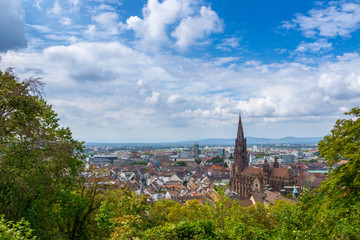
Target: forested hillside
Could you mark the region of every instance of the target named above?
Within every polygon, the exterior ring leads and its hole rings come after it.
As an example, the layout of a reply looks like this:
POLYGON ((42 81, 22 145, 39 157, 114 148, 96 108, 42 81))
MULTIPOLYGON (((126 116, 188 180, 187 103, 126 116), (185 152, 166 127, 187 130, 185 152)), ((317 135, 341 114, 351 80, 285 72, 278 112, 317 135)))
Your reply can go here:
POLYGON ((331 172, 328 179, 315 191, 303 191, 296 204, 280 201, 270 207, 259 203, 245 209, 238 201, 230 199, 219 188, 216 194, 204 197, 204 201, 192 200, 182 204, 167 200, 148 202, 145 195, 137 195, 128 188, 116 189, 103 186, 87 176, 102 173, 84 169, 81 161, 83 144, 73 139, 70 129, 60 127, 57 115, 42 97, 43 83, 37 79, 19 80, 10 69, 5 72, 0 72, 0 215, 0 239, 173 239, 356 239, 360 238, 360 108, 355 108, 347 113, 351 118, 338 120, 330 134, 324 137, 319 144, 319 150, 330 167, 342 159, 348 159, 348 163, 331 172))

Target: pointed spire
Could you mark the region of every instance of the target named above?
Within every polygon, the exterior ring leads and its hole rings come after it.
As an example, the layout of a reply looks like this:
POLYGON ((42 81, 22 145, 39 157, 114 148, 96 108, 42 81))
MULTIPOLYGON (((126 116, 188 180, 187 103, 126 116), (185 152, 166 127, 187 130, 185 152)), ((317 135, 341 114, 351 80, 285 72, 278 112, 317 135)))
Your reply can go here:
POLYGON ((234 173, 232 176, 233 180, 232 182, 232 186, 233 190, 241 194, 245 193, 244 192, 240 187, 241 181, 240 175, 243 170, 247 167, 248 167, 248 162, 247 145, 246 140, 244 136, 243 128, 241 118, 241 114, 239 114, 239 119, 237 136, 235 141, 234 158, 234 162, 233 169, 234 173))
POLYGON ((235 143, 234 162, 234 164, 238 166, 240 171, 241 172, 244 168, 248 166, 247 146, 246 140, 244 136, 243 128, 241 119, 241 115, 239 113, 239 120, 237 136, 235 143))
POLYGON ((243 139, 244 139, 243 127, 242 126, 241 114, 239 112, 239 121, 238 125, 237 140, 239 141, 243 139))

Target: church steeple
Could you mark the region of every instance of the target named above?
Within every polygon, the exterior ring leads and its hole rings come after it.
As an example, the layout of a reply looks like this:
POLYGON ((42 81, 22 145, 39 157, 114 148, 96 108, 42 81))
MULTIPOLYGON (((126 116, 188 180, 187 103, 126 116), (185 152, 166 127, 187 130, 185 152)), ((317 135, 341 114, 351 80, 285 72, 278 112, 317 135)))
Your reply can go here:
POLYGON ((237 137, 235 143, 235 149, 234 164, 238 166, 239 168, 239 172, 241 172, 244 168, 248 166, 248 161, 247 146, 246 139, 244 136, 243 128, 242 124, 241 115, 239 115, 239 119, 237 137))
POLYGON ((245 192, 243 188, 241 188, 241 182, 240 175, 243 170, 248 166, 248 160, 247 147, 246 140, 244 136, 243 128, 241 119, 241 115, 239 115, 239 119, 237 137, 235 141, 234 158, 233 172, 232 179, 233 177, 232 186, 233 190, 240 194, 244 194, 245 192))

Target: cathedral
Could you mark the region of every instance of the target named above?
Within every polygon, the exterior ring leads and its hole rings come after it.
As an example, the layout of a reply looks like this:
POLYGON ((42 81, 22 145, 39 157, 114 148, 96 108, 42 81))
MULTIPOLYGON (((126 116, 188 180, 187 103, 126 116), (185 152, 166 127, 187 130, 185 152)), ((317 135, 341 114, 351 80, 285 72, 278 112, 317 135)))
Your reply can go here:
POLYGON ((288 169, 279 168, 279 164, 276 159, 272 166, 269 165, 266 159, 265 160, 262 168, 249 166, 248 161, 247 145, 242 126, 241 116, 239 116, 239 121, 238 128, 237 137, 235 141, 234 160, 232 177, 231 186, 233 191, 237 192, 240 196, 251 195, 255 193, 261 193, 265 191, 265 190, 278 191, 278 192, 286 186, 290 186, 295 184, 295 179, 292 170, 288 169))

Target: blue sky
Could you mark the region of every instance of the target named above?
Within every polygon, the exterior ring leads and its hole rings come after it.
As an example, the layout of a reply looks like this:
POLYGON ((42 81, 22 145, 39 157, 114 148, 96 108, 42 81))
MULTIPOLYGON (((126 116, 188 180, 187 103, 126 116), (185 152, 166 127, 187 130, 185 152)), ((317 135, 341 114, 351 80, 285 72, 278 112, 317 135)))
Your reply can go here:
POLYGON ((317 1, 297 0, 255 1, 157 0, 132 1, 128 0, 0 0, 0 70, 13 67, 20 78, 41 77, 46 84, 46 99, 59 115, 62 125, 70 127, 76 139, 88 141, 115 142, 155 142, 210 138, 235 138, 238 115, 241 112, 246 136, 258 137, 276 137, 294 136, 301 137, 322 136, 327 135, 337 119, 342 117, 344 112, 360 104, 360 58, 359 54, 360 24, 360 1, 317 1))

